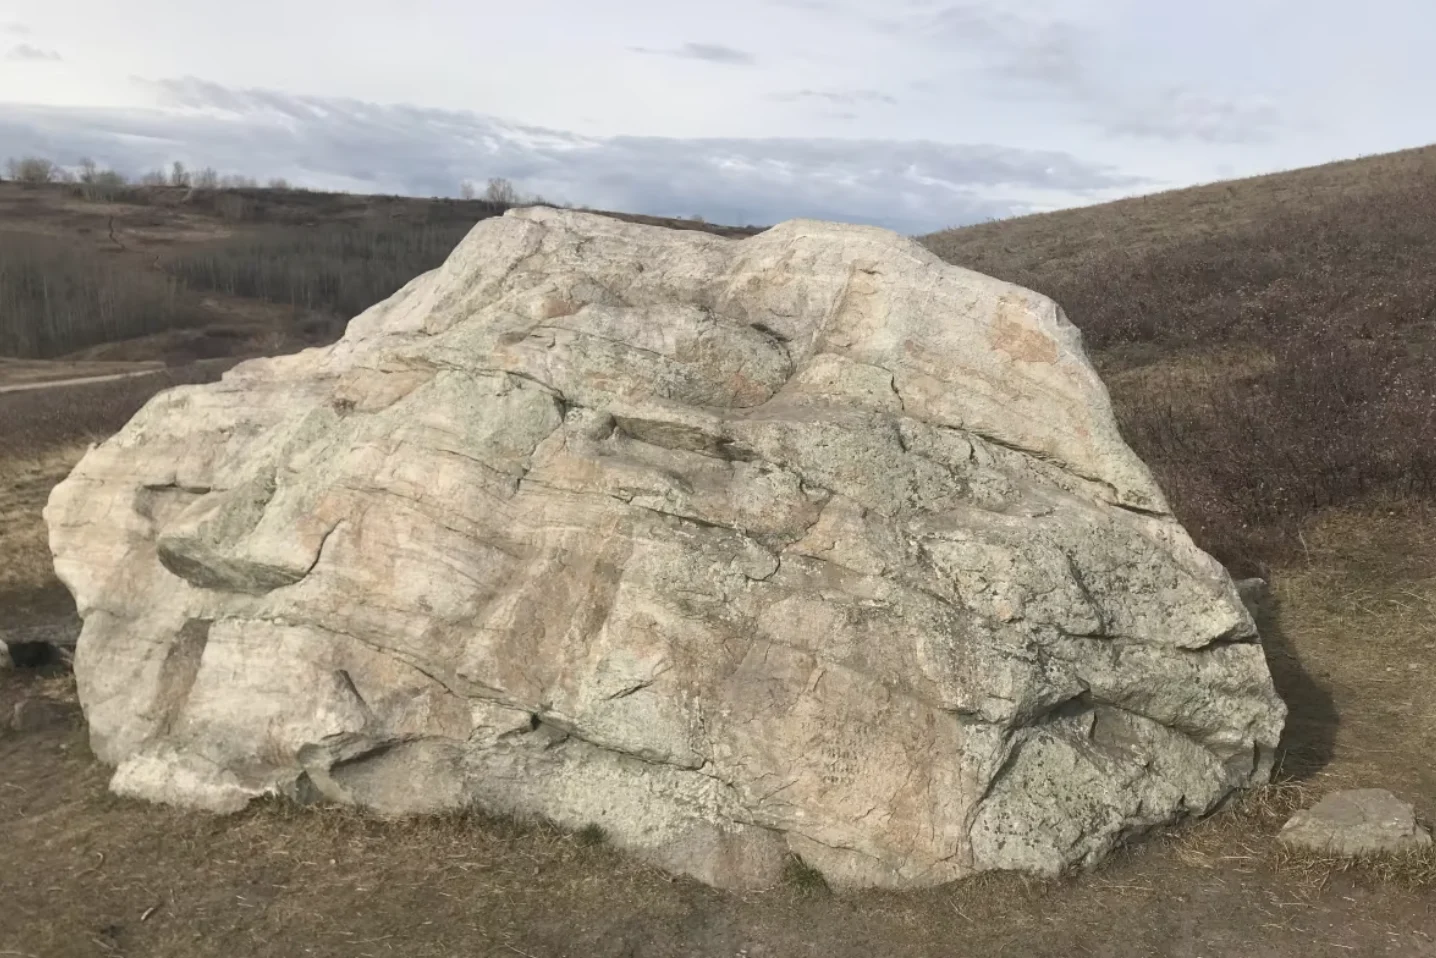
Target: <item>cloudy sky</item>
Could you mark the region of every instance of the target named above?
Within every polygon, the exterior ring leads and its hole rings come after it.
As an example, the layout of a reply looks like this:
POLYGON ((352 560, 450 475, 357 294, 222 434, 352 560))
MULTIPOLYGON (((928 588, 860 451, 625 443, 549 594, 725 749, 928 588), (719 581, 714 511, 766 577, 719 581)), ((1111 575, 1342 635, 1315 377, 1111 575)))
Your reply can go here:
POLYGON ((252 0, 240 6, 177 0, 74 0, 52 4, 0 0, 0 156, 39 154, 70 164, 84 154, 132 174, 179 159, 190 165, 326 188, 453 196, 462 180, 506 176, 527 191, 590 206, 760 224, 800 215, 876 223, 911 232, 1436 142, 1429 94, 1436 89, 1436 5, 1427 0, 731 0, 719 4, 665 0, 252 0))

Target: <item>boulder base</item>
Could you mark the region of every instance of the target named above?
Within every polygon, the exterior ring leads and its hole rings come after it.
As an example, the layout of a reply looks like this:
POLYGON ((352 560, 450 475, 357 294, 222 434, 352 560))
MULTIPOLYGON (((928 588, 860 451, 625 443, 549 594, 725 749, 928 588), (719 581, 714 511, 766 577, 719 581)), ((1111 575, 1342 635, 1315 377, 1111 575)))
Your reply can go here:
POLYGON ((1230 577, 1180 528, 1148 471, 1120 438, 1106 393, 1062 311, 1042 296, 942 262, 914 243, 877 229, 795 220, 743 241, 628 224, 589 214, 530 209, 479 224, 444 264, 356 318, 335 346, 238 365, 219 382, 163 392, 54 490, 46 511, 56 568, 86 620, 74 666, 93 744, 121 794, 228 812, 263 794, 314 795, 399 816, 470 805, 600 827, 617 843, 712 884, 747 887, 771 882, 794 851, 838 885, 923 886, 994 868, 1050 873, 1099 859, 1123 838, 1210 808, 1233 790, 1265 779, 1284 718, 1252 622, 1230 577))

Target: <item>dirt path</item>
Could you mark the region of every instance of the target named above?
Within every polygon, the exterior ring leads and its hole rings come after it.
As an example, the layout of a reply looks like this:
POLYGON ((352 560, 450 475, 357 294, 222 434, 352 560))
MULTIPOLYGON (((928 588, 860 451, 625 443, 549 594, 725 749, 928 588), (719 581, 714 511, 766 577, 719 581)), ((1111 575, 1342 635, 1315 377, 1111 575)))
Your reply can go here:
MULTIPOLYGON (((48 362, 39 361, 21 364, 9 361, 0 361, 0 394, 50 389, 73 386, 85 386, 139 377, 159 375, 169 372, 171 368, 160 362, 118 363, 88 362, 71 363, 63 361, 48 362), (129 367, 118 371, 106 372, 102 370, 119 366, 129 367)), ((198 368, 235 363, 230 357, 196 361, 192 365, 198 368)))
POLYGON ((86 385, 157 374, 163 371, 163 366, 159 368, 139 370, 101 375, 73 377, 64 379, 48 380, 5 385, 0 385, 0 393, 5 393, 49 389, 78 385, 86 385))

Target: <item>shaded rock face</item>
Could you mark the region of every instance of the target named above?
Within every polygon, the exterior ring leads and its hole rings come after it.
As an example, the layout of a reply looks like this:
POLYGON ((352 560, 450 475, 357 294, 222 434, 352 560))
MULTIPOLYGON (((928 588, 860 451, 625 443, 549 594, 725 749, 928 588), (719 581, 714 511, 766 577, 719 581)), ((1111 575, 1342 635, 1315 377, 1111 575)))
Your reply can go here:
POLYGON ((1265 779, 1284 716, 1250 618, 1229 576, 1178 526, 1148 471, 1120 439, 1105 391, 1060 309, 1039 295, 941 262, 915 244, 883 230, 794 220, 743 242, 633 225, 591 215, 534 208, 480 223, 444 264, 355 319, 335 346, 239 365, 219 382, 159 394, 118 434, 89 452, 46 508, 56 566, 86 621, 74 664, 94 746, 121 794, 226 812, 264 793, 320 796, 400 815, 472 804, 604 829, 613 840, 670 868, 722 886, 761 886, 796 852, 838 885, 925 886, 991 868, 1049 873, 1098 859, 1126 836, 1214 805, 1232 790, 1265 779))

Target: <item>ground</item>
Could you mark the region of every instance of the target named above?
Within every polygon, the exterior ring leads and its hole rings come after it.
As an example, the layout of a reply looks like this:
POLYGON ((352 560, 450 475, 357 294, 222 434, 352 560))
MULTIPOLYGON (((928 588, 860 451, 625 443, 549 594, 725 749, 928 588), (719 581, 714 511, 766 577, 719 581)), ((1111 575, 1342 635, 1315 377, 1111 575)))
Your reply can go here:
POLYGON ((105 791, 108 771, 91 757, 70 680, 62 671, 26 670, 0 683, 0 715, 24 698, 43 697, 66 705, 47 727, 0 736, 0 955, 193 956, 213 955, 592 956, 951 956, 1197 958, 1436 955, 1436 855, 1343 869, 1339 863, 1287 857, 1274 840, 1287 811, 1331 789, 1376 783, 1414 799, 1424 820, 1436 818, 1436 667, 1436 522, 1377 515, 1338 515, 1310 529, 1311 562, 1273 574, 1273 602, 1261 620, 1278 685, 1293 709, 1283 781, 1209 818, 1152 838, 1085 875, 1049 882, 997 875, 918 893, 829 894, 787 885, 745 896, 715 891, 688 880, 674 880, 604 845, 538 826, 471 817, 384 823, 350 811, 269 805, 221 819, 116 799, 105 791))
MULTIPOLYGON (((117 799, 106 792, 108 771, 91 756, 72 681, 60 660, 0 677, 0 956, 402 955, 410 956, 688 956, 930 956, 1242 958, 1249 956, 1436 956, 1436 853, 1353 864, 1288 855, 1274 838, 1288 812, 1340 787, 1384 787, 1413 802, 1426 825, 1436 821, 1436 515, 1424 485, 1368 482, 1358 497, 1329 482, 1319 487, 1325 498, 1286 499, 1275 513, 1228 513, 1216 455, 1203 451, 1199 416, 1212 413, 1212 396, 1265 380, 1288 356, 1270 342, 1104 339, 1099 328, 1092 350, 1139 452, 1150 459, 1204 543, 1235 550, 1272 583, 1259 622, 1276 683, 1292 710, 1276 784, 1241 798, 1205 821, 1185 823, 1135 844, 1091 872, 1051 881, 992 875, 916 893, 833 893, 797 880, 749 895, 720 892, 663 874, 605 845, 599 836, 474 816, 382 822, 348 810, 267 804, 232 817, 213 817, 117 799), (1139 418, 1160 399, 1164 418, 1139 418), (22 731, 7 727, 22 701, 22 731), (1214 488, 1218 509, 1200 497, 1214 488)), ((169 335, 104 344, 52 360, 0 363, 0 638, 73 634, 79 623, 50 566, 40 511, 50 490, 92 442, 117 429, 157 388, 216 377, 227 363, 264 346, 262 335, 245 333, 242 346, 208 364, 169 335), (83 385, 53 385, 55 380, 124 371, 143 374, 83 385)), ((988 226, 934 240, 938 252, 996 273, 1059 269, 1098 234, 1126 249, 1124 236, 1180 233, 1172 210, 1137 205, 1104 218, 1094 211, 988 226)), ((142 207, 135 237, 172 244, 216 242, 212 220, 183 211, 168 219, 142 207)), ((1260 202, 1213 214, 1221 189, 1181 201, 1199 213, 1180 228, 1201 233, 1261 219, 1260 202)), ((292 332, 293 316, 270 303, 234 298, 227 323, 292 332)), ((65 202, 64 215, 36 214, 25 222, 64 237, 100 214, 65 202)), ((1367 460, 1345 459, 1339 467, 1374 474, 1367 460)), ((1306 196, 1267 184, 1260 196, 1306 196)), ((334 201, 333 217, 361 209, 334 201)), ((1367 181, 1337 170, 1333 182, 1367 181)), ((1332 448, 1354 439, 1332 431, 1332 448)))

